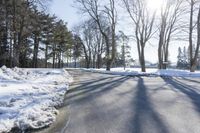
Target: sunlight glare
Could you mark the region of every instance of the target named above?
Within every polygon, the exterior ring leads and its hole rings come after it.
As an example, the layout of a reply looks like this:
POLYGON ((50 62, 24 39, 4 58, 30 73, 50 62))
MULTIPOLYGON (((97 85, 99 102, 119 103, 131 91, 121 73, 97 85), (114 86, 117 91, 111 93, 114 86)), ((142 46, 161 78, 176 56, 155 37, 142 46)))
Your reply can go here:
POLYGON ((161 9, 161 8, 164 3, 163 4, 164 0, 147 0, 147 4, 148 8, 152 11, 156 11, 157 9, 157 11, 161 9))

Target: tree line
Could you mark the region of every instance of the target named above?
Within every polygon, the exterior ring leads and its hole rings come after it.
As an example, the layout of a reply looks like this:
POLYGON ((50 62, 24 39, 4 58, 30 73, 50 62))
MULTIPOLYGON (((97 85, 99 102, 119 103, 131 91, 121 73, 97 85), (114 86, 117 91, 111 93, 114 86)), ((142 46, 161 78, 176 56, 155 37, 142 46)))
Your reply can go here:
MULTIPOLYGON (((179 47, 178 49, 177 64, 177 68, 182 69, 189 69, 190 65, 190 51, 188 46, 188 48, 184 47, 183 48, 179 47)), ((198 58, 197 61, 197 66, 196 66, 198 70, 200 67, 200 58, 198 58)), ((193 51, 192 55, 194 56, 195 52, 195 47, 193 47, 193 51)), ((200 51, 199 54, 200 56, 200 51)))
POLYGON ((86 14, 88 19, 77 25, 76 25, 71 32, 64 21, 59 19, 54 15, 49 15, 44 9, 46 0, 0 0, 0 66, 5 65, 9 67, 15 67, 13 66, 24 67, 63 67, 63 65, 70 66, 71 63, 75 67, 79 66, 88 68, 92 67, 97 68, 107 67, 105 69, 110 71, 111 67, 120 66, 126 67, 126 65, 134 61, 131 57, 131 53, 137 52, 139 61, 141 67, 141 71, 146 72, 145 47, 149 45, 152 39, 156 38, 158 57, 158 69, 166 69, 169 64, 169 48, 174 40, 185 40, 189 45, 189 68, 191 72, 194 72, 197 67, 197 61, 199 57, 200 35, 200 15, 199 0, 166 0, 162 5, 158 11, 151 12, 146 0, 121 0, 117 1, 113 0, 75 0, 75 4, 81 13, 86 14), (133 31, 132 38, 137 47, 137 51, 132 51, 130 47, 131 39, 128 35, 125 35, 122 31, 118 32, 117 30, 119 15, 119 7, 127 11, 125 13, 131 19, 131 25, 122 25, 127 26, 133 31))
POLYGON ((74 41, 74 37, 70 31, 68 30, 67 25, 63 20, 58 19, 55 15, 51 15, 46 13, 45 6, 47 5, 43 4, 47 1, 41 0, 0 0, 0 66, 5 65, 9 67, 15 67, 13 66, 24 67, 34 67, 32 68, 41 67, 62 67, 66 56, 69 49, 72 49, 72 45, 74 41))
MULTIPOLYGON (((85 59, 87 63, 87 68, 91 58, 89 58, 92 52, 95 52, 97 57, 95 61, 99 63, 101 58, 105 63, 106 69, 109 70, 116 62, 118 53, 117 52, 118 42, 120 38, 116 29, 118 25, 118 11, 119 5, 125 9, 127 14, 132 22, 132 25, 123 25, 132 28, 134 32, 132 34, 136 43, 138 56, 141 68, 141 71, 146 72, 145 52, 145 48, 150 42, 152 38, 157 38, 158 66, 159 69, 166 69, 169 64, 169 48, 171 43, 175 40, 185 40, 189 45, 189 53, 195 53, 189 55, 189 68, 191 72, 195 71, 197 67, 197 60, 199 57, 200 35, 200 15, 199 0, 166 0, 162 5, 158 11, 151 12, 149 8, 146 0, 123 0, 119 1, 111 0, 77 0, 75 1, 77 8, 84 14, 86 14, 90 17, 80 26, 79 24, 78 33, 82 41, 84 46, 85 59), (98 41, 91 38, 97 38, 102 41, 98 41), (100 57, 103 55, 103 58, 100 57)), ((130 52, 136 52, 135 50, 130 52)))
POLYGON ((103 36, 96 21, 91 18, 89 19, 84 21, 74 26, 73 30, 73 34, 74 34, 79 37, 80 42, 79 49, 76 51, 80 54, 75 54, 78 56, 74 56, 72 57, 76 57, 74 61, 75 65, 78 60, 79 64, 79 67, 92 68, 101 68, 103 67, 108 69, 106 70, 110 70, 111 67, 122 67, 126 68, 126 66, 130 66, 132 61, 133 62, 134 62, 133 58, 131 56, 131 48, 128 44, 129 40, 129 36, 125 35, 123 31, 121 31, 113 37, 112 36, 110 29, 107 27, 105 27, 109 24, 107 22, 103 20, 101 23, 102 27, 102 31, 106 34, 103 36), (106 42, 105 37, 106 36, 108 40, 106 42), (113 58, 112 60, 112 56, 114 56, 113 58), (116 46, 111 46, 114 45, 116 46))

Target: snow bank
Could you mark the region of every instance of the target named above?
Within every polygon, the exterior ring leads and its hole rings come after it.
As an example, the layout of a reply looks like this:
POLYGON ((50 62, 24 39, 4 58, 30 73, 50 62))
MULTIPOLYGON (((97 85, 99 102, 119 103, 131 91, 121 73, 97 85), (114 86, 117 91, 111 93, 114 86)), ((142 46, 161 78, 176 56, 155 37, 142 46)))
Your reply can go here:
POLYGON ((159 70, 154 73, 159 76, 163 76, 178 77, 200 77, 200 71, 192 72, 191 72, 187 70, 180 70, 174 69, 171 69, 167 70, 159 70))
POLYGON ((200 77, 200 71, 195 71, 197 72, 192 73, 187 70, 170 69, 164 70, 159 70, 154 68, 150 68, 146 70, 148 72, 140 72, 140 68, 128 68, 124 70, 123 68, 112 68, 111 71, 107 71, 104 69, 84 69, 82 70, 93 72, 95 72, 107 74, 119 75, 128 76, 160 76, 177 77, 200 77))
POLYGON ((52 123, 55 120, 57 112, 56 107, 62 104, 66 90, 68 89, 69 84, 72 80, 71 76, 63 69, 24 69, 16 68, 10 69, 3 66, 0 70, 0 132, 8 132, 14 127, 24 130, 31 128, 36 129, 44 127, 52 123))

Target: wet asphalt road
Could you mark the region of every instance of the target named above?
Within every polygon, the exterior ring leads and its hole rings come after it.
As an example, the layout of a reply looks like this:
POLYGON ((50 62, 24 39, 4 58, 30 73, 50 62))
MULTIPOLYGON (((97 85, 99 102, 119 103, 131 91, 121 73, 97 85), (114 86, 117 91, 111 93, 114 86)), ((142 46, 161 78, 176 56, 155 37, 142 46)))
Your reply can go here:
POLYGON ((66 95, 63 107, 62 107, 55 123, 48 128, 37 133, 112 133, 200 133, 200 78, 173 78, 151 77, 130 77, 86 72, 79 70, 69 70, 69 72, 74 78, 74 82, 70 87, 70 89, 66 95))

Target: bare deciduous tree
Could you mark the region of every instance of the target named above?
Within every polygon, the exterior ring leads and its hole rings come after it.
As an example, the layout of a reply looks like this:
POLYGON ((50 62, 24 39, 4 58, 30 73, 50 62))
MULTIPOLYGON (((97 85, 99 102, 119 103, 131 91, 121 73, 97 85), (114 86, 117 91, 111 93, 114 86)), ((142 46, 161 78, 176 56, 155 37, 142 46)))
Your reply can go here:
POLYGON ((102 65, 102 55, 104 52, 104 40, 102 36, 102 35, 99 30, 96 22, 92 19, 88 19, 79 25, 75 26, 74 28, 76 32, 76 34, 77 34, 81 37, 83 41, 82 45, 83 49, 85 63, 85 67, 87 68, 91 67, 96 68, 100 68, 102 65), (77 30, 79 32, 77 33, 77 30))
MULTIPOLYGON (((190 71, 193 72, 195 71, 197 64, 197 60, 199 52, 200 42, 199 37, 200 37, 199 33, 200 35, 200 23, 199 25, 200 21, 200 11, 199 11, 200 9, 198 9, 198 14, 197 21, 196 23, 194 19, 195 14, 195 10, 196 6, 199 1, 197 0, 187 0, 190 6, 190 15, 189 32, 189 48, 190 64, 190 71), (195 28, 197 25, 197 43, 198 44, 194 45, 194 40, 193 40, 195 28), (195 49, 194 51, 192 50, 195 49)), ((198 8, 200 8, 199 6, 198 8)))
POLYGON ((179 25, 177 28, 176 24, 181 16, 182 10, 180 10, 181 4, 182 4, 182 0, 174 0, 176 1, 167 0, 163 5, 161 10, 161 14, 159 28, 159 35, 158 52, 158 60, 159 64, 158 64, 159 69, 166 69, 168 60, 169 52, 169 44, 171 40, 172 35, 181 27, 179 25))
POLYGON ((144 72, 146 71, 145 62, 144 47, 145 49, 146 44, 150 39, 152 36, 154 32, 153 31, 153 26, 155 18, 155 13, 151 15, 148 10, 145 0, 122 0, 125 6, 125 7, 129 14, 135 26, 135 34, 137 45, 139 59, 141 67, 142 72, 144 72))
POLYGON ((83 13, 88 13, 93 20, 97 23, 100 33, 101 33, 105 40, 106 48, 106 70, 108 70, 109 71, 115 58, 116 50, 116 34, 115 32, 116 28, 117 16, 115 0, 109 0, 108 3, 106 3, 107 1, 93 0, 77 0, 76 3, 78 3, 81 7, 81 11, 82 9, 83 13), (106 21, 107 23, 107 25, 103 25, 105 24, 101 21, 106 21), (103 18, 100 16, 104 16, 104 20, 100 19, 103 18), (103 3, 102 5, 99 3, 103 3))

